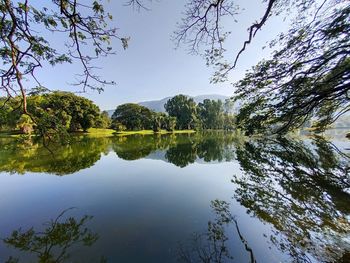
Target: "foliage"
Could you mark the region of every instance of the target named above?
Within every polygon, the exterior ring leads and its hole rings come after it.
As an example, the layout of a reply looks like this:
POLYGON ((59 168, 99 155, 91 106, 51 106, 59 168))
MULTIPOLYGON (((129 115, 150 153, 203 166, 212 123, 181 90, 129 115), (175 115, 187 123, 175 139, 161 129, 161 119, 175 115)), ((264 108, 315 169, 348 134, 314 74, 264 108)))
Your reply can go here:
POLYGON ((111 119, 107 111, 103 111, 100 115, 95 121, 94 127, 99 128, 106 129, 111 127, 112 120, 111 119))
POLYGON ((220 129, 223 127, 224 121, 224 112, 223 103, 219 100, 216 101, 214 100, 205 99, 203 102, 198 104, 198 112, 199 118, 201 121, 204 129, 220 129))
POLYGON ((196 104, 192 98, 188 98, 187 96, 183 95, 179 95, 175 96, 169 100, 167 102, 164 106, 169 116, 176 117, 177 121, 177 129, 193 129, 194 127, 195 119, 196 121, 197 108, 196 104))
POLYGON ((31 113, 31 115, 21 114, 21 110, 18 106, 19 98, 6 103, 6 106, 0 114, 1 128, 4 130, 14 130, 19 129, 24 133, 28 133, 34 129, 37 134, 49 137, 51 135, 63 135, 69 131, 77 131, 81 129, 85 131, 94 126, 109 126, 109 117, 104 114, 100 114, 99 108, 91 101, 87 99, 68 92, 57 92, 47 93, 40 95, 34 95, 28 96, 28 105, 27 106, 31 113))
POLYGON ((102 79, 94 73, 94 68, 90 63, 96 58, 112 54, 111 39, 116 38, 120 40, 125 49, 127 45, 127 38, 118 37, 115 28, 109 26, 109 22, 112 18, 112 14, 106 13, 101 0, 88 1, 90 3, 66 0, 60 1, 54 0, 46 2, 44 6, 34 1, 17 1, 5 0, 0 2, 0 15, 1 19, 0 34, 0 54, 2 58, 2 66, 0 70, 1 82, 0 90, 7 94, 9 99, 15 96, 19 90, 21 102, 22 113, 29 114, 27 107, 27 96, 32 90, 24 85, 24 80, 29 80, 35 83, 41 89, 43 88, 37 77, 37 71, 42 67, 49 65, 54 66, 58 64, 80 62, 82 73, 77 75, 77 81, 74 85, 82 86, 83 90, 90 88, 102 90, 105 85, 114 83, 102 79), (50 37, 52 33, 63 36, 66 41, 59 49, 55 47, 55 38, 50 37), (92 48, 85 49, 84 45, 88 45, 92 48))
POLYGON ((245 142, 244 146, 237 149, 237 158, 244 173, 243 175, 236 175, 233 180, 235 187, 235 199, 246 207, 249 213, 272 225, 275 229, 268 238, 281 251, 290 255, 294 262, 311 262, 310 255, 320 262, 340 262, 341 257, 345 257, 348 246, 346 239, 350 230, 347 218, 350 212, 348 204, 350 200, 349 190, 349 157, 341 152, 331 143, 321 138, 316 138, 309 143, 289 138, 267 138, 245 142))
MULTIPOLYGON (((50 220, 45 226, 44 231, 36 231, 33 227, 26 231, 20 229, 13 231, 11 235, 3 240, 6 245, 36 256, 38 263, 56 263, 65 262, 69 257, 68 249, 72 249, 72 247, 80 244, 84 246, 92 246, 98 239, 98 235, 90 231, 86 226, 87 222, 91 220, 92 216, 85 216, 78 220, 73 217, 70 217, 62 221, 64 215, 69 209, 65 210, 55 219, 50 220)), ((19 262, 19 260, 12 257, 10 257, 6 262, 10 263, 19 262)))
POLYGON ((316 119, 315 126, 318 130, 323 130, 340 116, 349 110, 350 70, 349 50, 350 46, 350 5, 342 1, 334 5, 330 3, 319 10, 312 21, 296 25, 286 34, 282 34, 279 39, 279 43, 283 45, 281 49, 275 52, 272 59, 260 62, 240 81, 236 85, 237 89, 235 99, 244 102, 237 119, 240 127, 245 128, 249 134, 256 132, 263 132, 268 128, 273 133, 283 133, 302 126, 305 122, 316 119))
POLYGON ((30 117, 27 115, 23 115, 25 114, 21 115, 21 116, 17 122, 16 128, 20 130, 23 134, 28 134, 32 133, 34 124, 30 117))
POLYGON ((153 119, 153 112, 149 109, 143 106, 136 104, 132 103, 123 104, 118 106, 112 116, 113 122, 121 124, 125 126, 127 130, 137 130, 152 129, 153 119))
POLYGON ((166 130, 170 132, 174 131, 177 124, 176 117, 169 116, 164 113, 158 113, 138 104, 129 103, 118 106, 112 116, 112 128, 120 132, 125 130, 129 131, 152 130, 155 132, 161 132, 162 130, 166 130))
POLYGON ((329 0, 320 1, 310 0, 267 0, 265 11, 262 18, 253 23, 248 29, 248 36, 242 47, 231 60, 226 55, 225 40, 229 37, 231 32, 225 30, 224 22, 228 16, 235 21, 238 8, 233 0, 222 0, 216 1, 201 0, 189 2, 186 9, 185 16, 175 34, 175 39, 189 45, 191 52, 204 54, 207 64, 212 64, 217 70, 213 77, 214 82, 227 80, 228 73, 236 67, 240 56, 271 17, 283 15, 291 21, 289 32, 280 34, 276 40, 271 41, 270 48, 276 48, 272 59, 260 61, 242 80, 235 83, 235 100, 244 102, 236 120, 241 128, 245 129, 248 134, 263 132, 274 133, 285 133, 296 128, 302 127, 306 122, 313 121, 316 131, 322 131, 349 110, 350 68, 349 56, 350 8, 348 1, 344 0, 337 1, 329 0))
POLYGON ((57 116, 64 121, 60 125, 68 126, 70 131, 76 131, 82 128, 85 132, 89 128, 94 126, 95 121, 99 118, 100 112, 99 108, 91 101, 83 97, 77 96, 72 93, 66 92, 56 92, 52 93, 46 94, 45 93, 43 102, 40 107, 50 111, 51 115, 57 116))
POLYGON ((236 218, 230 213, 230 204, 224 200, 215 200, 211 201, 211 206, 213 213, 215 216, 214 220, 208 221, 207 231, 204 233, 195 233, 188 244, 181 243, 178 252, 179 261, 188 263, 195 262, 212 263, 231 262, 235 262, 234 257, 231 255, 232 251, 229 244, 233 237, 232 233, 236 233, 241 241, 250 257, 250 262, 255 263, 256 261, 252 248, 248 244, 248 243, 242 234, 236 218))
POLYGON ((168 116, 165 119, 164 128, 168 131, 174 131, 176 127, 176 117, 168 116))

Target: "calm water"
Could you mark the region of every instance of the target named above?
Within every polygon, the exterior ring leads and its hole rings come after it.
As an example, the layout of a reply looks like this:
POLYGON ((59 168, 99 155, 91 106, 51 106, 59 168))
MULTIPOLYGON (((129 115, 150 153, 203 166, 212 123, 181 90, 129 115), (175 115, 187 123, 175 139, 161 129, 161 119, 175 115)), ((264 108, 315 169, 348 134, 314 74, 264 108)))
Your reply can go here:
POLYGON ((68 146, 49 145, 53 154, 40 144, 6 139, 0 139, 0 262, 67 262, 267 262, 350 262, 350 214, 349 143, 345 140, 302 139, 294 138, 245 139, 238 135, 217 133, 153 136, 137 136, 102 138, 77 138, 68 146))

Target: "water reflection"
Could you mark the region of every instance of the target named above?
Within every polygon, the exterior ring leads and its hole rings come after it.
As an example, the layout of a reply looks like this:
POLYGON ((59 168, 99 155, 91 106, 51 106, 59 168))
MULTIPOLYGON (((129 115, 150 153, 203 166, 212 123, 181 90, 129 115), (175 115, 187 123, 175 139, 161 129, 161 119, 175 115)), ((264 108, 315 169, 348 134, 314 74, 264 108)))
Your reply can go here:
POLYGON ((230 205, 228 202, 220 200, 213 200, 211 203, 212 210, 215 215, 214 220, 208 221, 208 227, 206 233, 194 233, 192 237, 187 244, 181 243, 178 250, 178 258, 180 262, 191 263, 195 262, 212 263, 237 262, 232 254, 232 244, 229 244, 232 237, 232 235, 237 235, 244 246, 245 251, 249 258, 248 263, 257 263, 253 251, 242 234, 237 221, 230 211, 230 205))
POLYGON ((159 159, 173 164, 180 167, 184 167, 198 160, 203 160, 204 162, 219 161, 229 161, 234 159, 234 144, 241 140, 241 137, 231 134, 226 134, 222 132, 214 132, 210 133, 157 135, 140 135, 102 138, 80 137, 74 138, 72 143, 64 145, 50 145, 50 151, 39 142, 32 142, 24 145, 22 141, 18 141, 11 139, 0 139, 0 171, 5 172, 23 174, 27 172, 39 172, 52 173, 58 175, 62 175, 71 174, 92 166, 101 158, 102 154, 107 154, 111 151, 115 152, 119 158, 126 160, 135 160, 147 157, 155 152, 161 153, 157 155, 152 155, 152 158, 159 159))
MULTIPOLYGON (((15 257, 11 256, 8 259, 5 263, 27 262, 32 259, 39 263, 51 263, 74 262, 70 257, 69 251, 74 247, 91 247, 99 238, 97 234, 92 232, 86 225, 94 217, 86 215, 79 219, 71 216, 65 219, 64 218, 71 208, 69 208, 60 213, 57 217, 44 224, 43 223, 44 230, 37 231, 32 226, 28 231, 23 231, 21 228, 12 232, 12 234, 8 237, 3 239, 3 242, 7 247, 16 249, 21 256, 16 255, 15 257), (23 261, 19 260, 22 256, 23 261)), ((107 262, 105 258, 102 256, 98 262, 107 262)))
MULTIPOLYGON (((117 224, 116 220, 124 216, 123 238, 112 234, 107 243, 117 242, 121 248, 116 254, 125 253, 122 259, 127 259, 134 247, 122 246, 139 224, 135 246, 139 251, 146 250, 145 239, 151 245, 153 237, 162 236, 164 229, 172 229, 164 240, 173 238, 180 230, 179 222, 185 218, 199 215, 202 211, 200 206, 209 193, 213 195, 205 201, 205 210, 210 199, 219 198, 220 191, 228 191, 226 198, 233 197, 241 214, 236 214, 240 219, 246 210, 256 225, 264 223, 271 229, 266 232, 266 241, 285 258, 286 253, 293 262, 348 262, 350 247, 350 205, 349 156, 342 152, 332 143, 321 138, 306 139, 281 138, 245 139, 236 135, 221 133, 115 137, 111 138, 81 138, 69 145, 57 146, 53 155, 38 143, 26 145, 20 150, 21 144, 4 140, 0 142, 0 171, 16 173, 37 172, 54 173, 60 175, 69 174, 94 165, 106 153, 109 158, 102 158, 101 165, 90 171, 100 176, 74 176, 72 180, 47 181, 48 189, 37 188, 38 193, 28 191, 26 198, 40 202, 49 198, 58 205, 64 201, 61 194, 65 192, 70 206, 72 199, 90 209, 91 204, 95 204, 96 214, 104 214, 106 233, 117 224), (231 161, 235 163, 208 167, 193 166, 189 169, 178 169, 196 162, 216 162, 231 161), (145 160, 139 168, 139 162, 125 162, 120 160, 134 161, 142 158, 162 160, 178 166, 156 165, 145 160), (227 172, 220 188, 216 189, 221 173, 227 172), (232 185, 227 178, 233 174, 232 185), (117 176, 111 171, 122 170, 117 176), (201 191, 206 193, 199 198, 201 191)), ((265 245, 255 243, 254 233, 244 236, 226 202, 216 201, 211 204, 216 217, 209 222, 206 233, 196 234, 189 243, 183 245, 179 256, 183 262, 241 262, 239 256, 243 252, 250 261, 267 262, 258 250, 265 245), (240 247, 232 246, 232 237, 240 243, 240 247)), ((30 236, 28 232, 18 232, 11 244, 19 244, 15 238, 30 242, 39 242, 35 232, 30 236)), ((3 181, 20 187, 19 194, 30 179, 36 186, 44 177, 38 179, 31 177, 21 185, 18 181, 3 181)), ((154 250, 166 243, 158 239, 154 250)), ((201 220, 208 221, 204 215, 201 220)), ((14 196, 8 194, 8 200, 14 196)), ((11 200, 11 206, 17 201, 11 200)), ((152 256, 161 253, 157 251, 152 256)), ((116 251, 115 247, 109 251, 116 251)))
POLYGON ((243 147, 237 148, 237 158, 244 173, 234 176, 233 182, 236 188, 234 197, 247 208, 249 213, 274 226, 274 233, 269 238, 273 244, 283 252, 288 254, 297 262, 311 262, 312 257, 323 262, 337 262, 349 256, 349 234, 350 230, 349 215, 350 210, 349 179, 349 160, 347 156, 338 152, 334 145, 320 138, 307 142, 300 141, 287 138, 268 139, 246 142, 243 147))
POLYGON ((52 173, 58 175, 64 175, 74 173, 78 171, 92 166, 101 158, 101 154, 106 152, 110 142, 108 138, 99 138, 95 139, 82 137, 80 138, 76 138, 71 144, 61 145, 50 145, 50 150, 43 146, 41 142, 34 142, 23 144, 23 142, 11 139, 4 139, 0 140, 0 171, 3 172, 23 174, 27 172, 38 172, 52 173))

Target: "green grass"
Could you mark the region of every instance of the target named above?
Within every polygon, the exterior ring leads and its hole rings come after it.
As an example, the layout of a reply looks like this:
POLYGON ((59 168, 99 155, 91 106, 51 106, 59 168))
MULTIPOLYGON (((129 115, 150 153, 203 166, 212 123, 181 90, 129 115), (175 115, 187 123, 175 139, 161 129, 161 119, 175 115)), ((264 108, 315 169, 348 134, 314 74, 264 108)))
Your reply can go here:
POLYGON ((192 130, 176 130, 172 132, 170 131, 162 130, 158 132, 154 132, 153 130, 142 130, 138 131, 126 131, 116 132, 117 135, 128 135, 139 134, 143 135, 160 134, 168 134, 172 133, 176 134, 181 133, 193 133, 196 131, 192 130))
MULTIPOLYGON (((80 131, 72 133, 74 135, 86 135, 96 137, 102 136, 101 137, 117 135, 120 136, 138 134, 144 135, 161 134, 169 134, 174 133, 172 134, 189 133, 193 133, 196 131, 192 130, 176 130, 172 132, 166 131, 167 130, 162 130, 158 132, 154 132, 153 130, 146 130, 132 131, 128 131, 116 132, 115 130, 111 129, 90 128, 87 133, 80 131)), ((22 135, 17 132, 0 132, 0 138, 9 137, 19 137, 22 135)))
POLYGON ((0 131, 0 138, 6 138, 11 137, 16 138, 21 136, 21 133, 17 131, 0 131))
POLYGON ((107 129, 95 128, 90 128, 89 130, 88 128, 88 133, 99 135, 113 135, 111 134, 115 133, 115 130, 111 129, 107 129))
POLYGON ((89 129, 88 129, 87 133, 82 133, 85 135, 92 137, 107 137, 115 135, 115 130, 111 129, 92 128, 91 128, 89 129))

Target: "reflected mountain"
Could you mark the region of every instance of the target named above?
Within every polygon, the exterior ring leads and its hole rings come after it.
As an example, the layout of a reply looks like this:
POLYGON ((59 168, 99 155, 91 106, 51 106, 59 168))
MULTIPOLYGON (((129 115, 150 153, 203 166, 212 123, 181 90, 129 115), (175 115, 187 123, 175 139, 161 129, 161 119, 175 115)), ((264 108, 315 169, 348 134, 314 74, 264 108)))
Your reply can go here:
POLYGON ((350 247, 349 235, 350 231, 350 205, 349 156, 341 152, 331 143, 319 137, 309 141, 301 141, 288 138, 266 139, 247 142, 236 150, 237 158, 244 174, 234 176, 233 182, 236 188, 235 193, 235 199, 248 209, 249 213, 263 221, 271 224, 275 230, 275 234, 269 237, 270 241, 283 252, 289 254, 295 262, 313 262, 312 257, 321 262, 348 262, 350 247))
MULTIPOLYGON (((33 261, 31 262, 46 263, 52 263, 75 262, 70 256, 69 251, 77 247, 91 247, 99 238, 97 234, 92 232, 86 225, 94 217, 86 215, 79 219, 72 217, 66 217, 66 213, 72 208, 65 210, 54 219, 52 219, 48 222, 43 224, 43 230, 37 231, 32 227, 26 231, 20 229, 13 231, 9 237, 3 239, 3 242, 7 247, 15 249, 18 253, 14 256, 10 256, 5 263, 16 263, 33 261)), ((101 257, 97 262, 107 262, 105 258, 101 257)))

